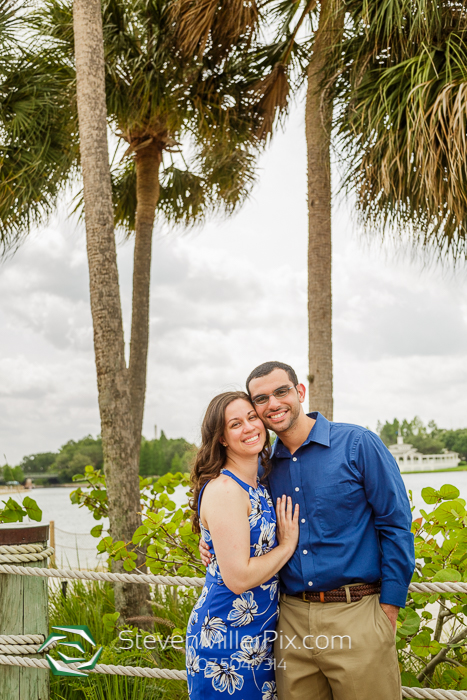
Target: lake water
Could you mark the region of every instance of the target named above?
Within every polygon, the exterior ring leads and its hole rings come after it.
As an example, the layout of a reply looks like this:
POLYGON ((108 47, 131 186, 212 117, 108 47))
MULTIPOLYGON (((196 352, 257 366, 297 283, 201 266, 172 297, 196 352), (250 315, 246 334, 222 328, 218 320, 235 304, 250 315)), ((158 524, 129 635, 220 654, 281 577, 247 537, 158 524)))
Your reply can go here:
MULTIPOLYGON (((28 494, 36 500, 43 513, 43 522, 54 520, 56 537, 56 560, 58 566, 65 566, 87 568, 92 568, 104 563, 103 556, 97 553, 96 546, 98 539, 92 537, 89 533, 91 528, 99 522, 104 522, 104 529, 107 525, 107 521, 95 521, 87 509, 71 504, 69 496, 74 487, 48 488, 34 490, 28 494)), ((460 490, 460 496, 467 500, 467 470, 466 472, 410 474, 402 475, 407 489, 412 491, 414 503, 416 510, 425 505, 421 496, 421 489, 428 486, 438 489, 444 484, 452 484, 460 490)), ((179 505, 186 501, 186 497, 181 487, 171 498, 179 505)), ((15 499, 20 494, 12 494, 15 499)))

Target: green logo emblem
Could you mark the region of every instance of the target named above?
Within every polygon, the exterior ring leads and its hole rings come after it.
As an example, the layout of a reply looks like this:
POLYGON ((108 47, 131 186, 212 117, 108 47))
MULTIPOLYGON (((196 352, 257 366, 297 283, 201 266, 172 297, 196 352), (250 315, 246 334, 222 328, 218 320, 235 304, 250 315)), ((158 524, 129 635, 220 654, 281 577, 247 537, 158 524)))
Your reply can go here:
MULTIPOLYGON (((94 654, 90 660, 86 660, 84 644, 80 641, 62 641, 67 639, 66 634, 51 633, 38 650, 38 652, 47 651, 53 643, 58 642, 58 645, 64 647, 68 650, 77 650, 81 656, 70 656, 57 650, 62 661, 53 658, 47 653, 46 657, 53 675, 60 676, 73 676, 86 677, 91 670, 95 667, 103 650, 103 647, 99 648, 94 654), (67 664, 76 664, 74 669, 69 668, 67 664)), ((75 634, 80 636, 94 647, 97 646, 88 627, 79 625, 72 625, 70 626, 54 626, 53 629, 62 632, 75 634)))

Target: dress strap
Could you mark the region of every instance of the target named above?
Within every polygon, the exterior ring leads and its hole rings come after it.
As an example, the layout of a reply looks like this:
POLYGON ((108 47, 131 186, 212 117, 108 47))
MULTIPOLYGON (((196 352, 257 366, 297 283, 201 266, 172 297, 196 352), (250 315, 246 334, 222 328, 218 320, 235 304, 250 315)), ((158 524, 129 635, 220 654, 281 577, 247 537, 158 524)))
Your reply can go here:
POLYGON ((249 492, 252 487, 245 482, 240 479, 235 475, 227 469, 223 469, 222 468, 221 473, 226 475, 230 477, 236 481, 241 487, 249 493, 249 492))
POLYGON ((198 501, 198 519, 200 516, 200 508, 202 495, 205 488, 209 482, 208 480, 203 486, 199 494, 198 501))

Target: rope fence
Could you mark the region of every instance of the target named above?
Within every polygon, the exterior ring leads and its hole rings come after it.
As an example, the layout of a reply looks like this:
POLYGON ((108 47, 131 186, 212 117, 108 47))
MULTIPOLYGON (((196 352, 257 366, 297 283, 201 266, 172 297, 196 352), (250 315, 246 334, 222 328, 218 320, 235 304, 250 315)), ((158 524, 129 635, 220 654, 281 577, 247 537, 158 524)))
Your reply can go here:
MULTIPOLYGON (((45 640, 44 635, 0 635, 0 654, 34 654, 38 652, 38 650, 45 640)), ((57 646, 58 642, 52 642, 47 649, 51 649, 57 646)))
MULTIPOLYGON (((94 669, 89 672, 93 673, 134 677, 187 681, 187 671, 172 669, 147 668, 116 665, 97 664, 94 669)), ((460 691, 436 689, 402 687, 402 694, 404 698, 414 698, 418 700, 467 700, 467 691, 460 691)), ((40 659, 11 656, 0 656, 0 665, 6 665, 28 667, 49 670, 49 666, 46 659, 40 659)), ((75 664, 67 664, 67 668, 74 670, 80 670, 75 664)))
MULTIPOLYGON (((51 569, 22 566, 23 563, 40 561, 53 556, 54 552, 53 548, 35 544, 23 545, 0 546, 0 574, 35 576, 53 578, 164 585, 171 586, 200 587, 204 585, 205 579, 201 577, 168 576, 147 574, 117 573, 68 569, 51 569)), ((0 665, 26 667, 49 670, 49 665, 46 659, 28 657, 27 655, 36 653, 45 638, 43 635, 0 635, 0 665)), ((187 672, 182 670, 98 664, 89 672, 94 673, 149 678, 187 681, 187 672)), ((467 700, 467 691, 402 687, 402 697, 420 700, 467 700)), ((467 582, 416 582, 409 585, 409 591, 419 593, 460 593, 467 594, 467 582)), ((76 664, 66 664, 69 669, 80 670, 76 664)), ((55 642, 50 648, 59 644, 55 642)))
MULTIPOLYGON (((65 569, 43 569, 19 566, 8 564, 0 564, 0 573, 18 575, 39 576, 39 577, 101 581, 149 584, 158 584, 170 586, 200 587, 204 585, 205 579, 201 577, 168 576, 148 574, 131 574, 65 569)), ((439 582, 433 583, 429 582, 423 583, 416 582, 409 585, 409 592, 424 593, 432 594, 437 592, 444 593, 462 593, 467 594, 467 582, 439 582)), ((0 563, 3 557, 0 553, 0 563)))

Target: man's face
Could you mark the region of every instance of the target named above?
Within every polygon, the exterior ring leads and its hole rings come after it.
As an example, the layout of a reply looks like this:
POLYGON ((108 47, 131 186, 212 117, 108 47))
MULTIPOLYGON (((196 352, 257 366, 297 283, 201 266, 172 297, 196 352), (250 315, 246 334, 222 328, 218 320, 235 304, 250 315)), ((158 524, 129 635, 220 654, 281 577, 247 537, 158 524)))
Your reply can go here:
POLYGON ((259 405, 255 404, 256 411, 266 427, 278 434, 288 430, 299 418, 301 409, 300 405, 305 399, 305 387, 299 384, 296 389, 285 371, 281 369, 275 369, 269 375, 251 380, 248 388, 253 401, 261 395, 270 395, 267 402, 259 405), (278 389, 292 387, 284 397, 277 398, 271 394, 278 389))

